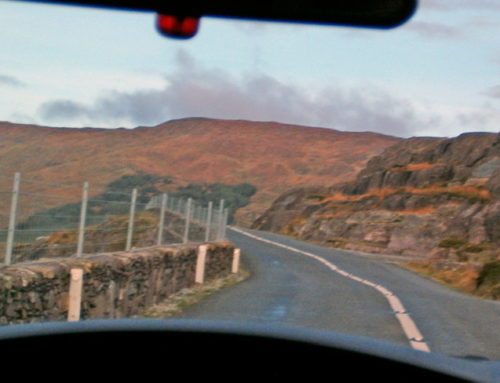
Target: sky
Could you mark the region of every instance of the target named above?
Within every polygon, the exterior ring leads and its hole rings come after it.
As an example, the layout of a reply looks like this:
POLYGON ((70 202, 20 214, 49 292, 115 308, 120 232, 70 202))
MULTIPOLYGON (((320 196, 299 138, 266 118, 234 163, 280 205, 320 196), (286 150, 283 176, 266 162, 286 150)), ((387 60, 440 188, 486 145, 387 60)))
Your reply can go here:
POLYGON ((202 18, 198 35, 188 40, 167 39, 155 30, 155 13, 106 10, 0 0, 0 121, 67 127, 133 128, 137 126, 153 126, 172 119, 195 117, 273 121, 351 131, 373 131, 402 137, 419 136, 455 136, 468 131, 499 132, 500 122, 500 1, 494 0, 421 0, 417 11, 410 21, 395 29, 382 30, 280 23, 268 23, 217 18, 202 18))

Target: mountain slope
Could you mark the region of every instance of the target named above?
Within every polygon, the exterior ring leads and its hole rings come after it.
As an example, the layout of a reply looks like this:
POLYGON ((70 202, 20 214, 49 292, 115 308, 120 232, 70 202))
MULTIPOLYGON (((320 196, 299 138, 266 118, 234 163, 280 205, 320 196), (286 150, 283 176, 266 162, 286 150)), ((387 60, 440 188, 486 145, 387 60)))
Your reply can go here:
POLYGON ((447 238, 461 238, 464 242, 500 244, 500 134, 486 134, 466 134, 453 139, 435 139, 417 138, 403 141, 385 150, 382 154, 371 159, 354 181, 335 185, 329 188, 300 188, 286 193, 278 198, 270 209, 254 223, 254 228, 285 232, 301 237, 331 242, 344 247, 401 254, 417 254, 428 253, 437 247, 440 241, 447 238))
POLYGON ((371 252, 422 256, 433 261, 432 266, 436 269, 447 267, 452 263, 467 265, 475 277, 466 282, 476 284, 470 288, 476 289, 481 280, 479 273, 483 264, 495 275, 497 286, 491 296, 500 298, 500 157, 500 134, 486 133, 469 133, 450 139, 416 138, 403 141, 388 148, 380 155, 372 158, 354 181, 335 185, 331 187, 299 188, 288 192, 279 197, 267 211, 253 223, 254 228, 279 232, 303 239, 311 240, 337 247, 371 252))
MULTIPOLYGON (((191 118, 163 123, 154 127, 140 127, 130 130, 54 128, 0 122, 0 191, 11 190, 12 174, 21 171, 23 180, 35 180, 41 183, 31 186, 39 193, 53 191, 56 186, 43 183, 72 183, 79 185, 86 180, 91 183, 91 193, 97 194, 110 182, 124 175, 144 173, 171 177, 174 182, 171 187, 186 185, 190 183, 218 182, 228 184, 245 182, 255 185, 258 189, 249 206, 239 213, 240 220, 244 222, 254 218, 264 211, 279 194, 292 187, 314 184, 327 185, 352 178, 364 165, 368 159, 401 139, 373 133, 357 133, 265 122, 215 120, 200 118, 191 118)), ((80 193, 62 188, 57 192, 75 201, 79 199, 80 193)), ((56 202, 47 201, 47 208, 55 206, 56 202)), ((8 208, 4 202, 0 208, 5 213, 8 208)))

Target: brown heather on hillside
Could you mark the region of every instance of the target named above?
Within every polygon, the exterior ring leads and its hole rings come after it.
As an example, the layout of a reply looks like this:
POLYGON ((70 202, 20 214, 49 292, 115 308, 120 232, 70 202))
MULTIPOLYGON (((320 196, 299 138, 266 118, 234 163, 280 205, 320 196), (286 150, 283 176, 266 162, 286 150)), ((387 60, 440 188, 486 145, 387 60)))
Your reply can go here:
POLYGON ((415 138, 402 141, 388 148, 380 155, 373 157, 353 181, 328 187, 300 188, 285 193, 277 199, 269 210, 254 222, 253 228, 273 231, 335 247, 369 252, 419 256, 426 260, 422 263, 412 264, 412 268, 471 293, 500 300, 500 134, 486 133, 469 133, 450 139, 415 138))
MULTIPOLYGON (((62 195, 69 197, 64 203, 78 201, 80 197, 79 185, 87 179, 91 185, 91 194, 95 195, 103 191, 104 186, 123 175, 142 173, 173 177, 175 187, 191 183, 218 182, 227 184, 250 183, 259 188, 250 205, 238 212, 240 223, 250 222, 267 209, 275 198, 291 188, 308 185, 327 185, 352 179, 370 158, 401 139, 373 133, 344 132, 328 129, 289 125, 272 122, 261 122, 216 120, 201 118, 189 118, 164 123, 154 127, 140 127, 132 129, 53 128, 0 122, 0 191, 10 191, 14 172, 21 172, 23 180, 33 180, 51 183, 74 183, 77 189, 60 188, 57 192, 54 185, 23 183, 24 191, 62 195)), ((9 204, 7 200, 0 204, 0 215, 8 212, 9 204)), ((43 207, 48 208, 60 205, 61 201, 47 200, 43 207)))

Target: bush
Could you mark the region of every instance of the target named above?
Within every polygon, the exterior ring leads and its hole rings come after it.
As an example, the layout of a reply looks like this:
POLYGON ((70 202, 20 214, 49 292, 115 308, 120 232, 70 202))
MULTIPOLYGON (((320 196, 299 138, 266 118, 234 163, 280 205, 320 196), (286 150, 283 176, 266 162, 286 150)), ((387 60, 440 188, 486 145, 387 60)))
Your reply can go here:
POLYGON ((178 188, 178 192, 173 194, 177 197, 190 198, 199 203, 206 205, 211 201, 216 204, 221 200, 224 199, 225 206, 229 211, 229 222, 232 222, 234 214, 238 209, 249 204, 251 196, 256 193, 257 189, 256 187, 248 183, 243 183, 235 185, 230 185, 218 183, 212 184, 189 184, 188 186, 178 188))
POLYGON ((478 278, 478 285, 489 282, 492 283, 499 283, 500 281, 500 261, 495 261, 487 263, 483 266, 483 267, 478 278))
POLYGON ((457 238, 446 238, 448 239, 443 239, 439 244, 438 246, 442 248, 458 248, 462 246, 466 243, 464 240, 457 238))
POLYGON ((472 245, 468 245, 465 249, 464 248, 465 252, 474 253, 479 253, 483 251, 488 249, 489 247, 485 245, 481 244, 470 244, 472 245))

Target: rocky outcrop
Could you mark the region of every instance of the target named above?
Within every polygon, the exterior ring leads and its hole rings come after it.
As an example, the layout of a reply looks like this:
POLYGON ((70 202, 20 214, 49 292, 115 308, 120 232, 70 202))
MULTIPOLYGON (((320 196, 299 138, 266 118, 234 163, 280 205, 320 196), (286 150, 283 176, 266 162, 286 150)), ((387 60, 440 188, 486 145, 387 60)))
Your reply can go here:
POLYGON ((335 185, 328 188, 306 188, 296 189, 282 195, 273 203, 272 207, 254 222, 253 228, 278 232, 338 247, 373 252, 418 255, 433 258, 462 259, 477 259, 486 255, 490 258, 498 257, 500 245, 500 134, 488 133, 470 133, 454 138, 412 138, 389 147, 382 154, 371 159, 354 181, 335 185))

